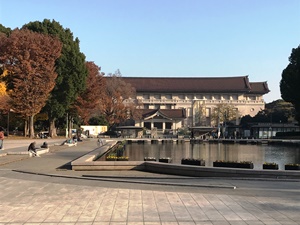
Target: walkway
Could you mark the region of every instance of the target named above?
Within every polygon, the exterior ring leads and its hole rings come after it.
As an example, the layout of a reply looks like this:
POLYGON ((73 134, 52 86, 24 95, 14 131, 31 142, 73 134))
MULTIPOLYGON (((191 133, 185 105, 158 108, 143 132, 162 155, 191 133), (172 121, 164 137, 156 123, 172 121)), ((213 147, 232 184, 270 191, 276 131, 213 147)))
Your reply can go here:
MULTIPOLYGON (((49 153, 44 154, 41 158, 29 158, 25 155, 19 155, 22 159, 16 160, 16 155, 9 155, 0 157, 0 224, 65 224, 138 225, 164 225, 225 224, 300 224, 300 184, 299 180, 294 181, 247 179, 242 180, 234 179, 193 178, 155 174, 133 171, 72 171, 67 169, 70 161, 90 151, 96 147, 96 140, 91 139, 72 147, 53 145, 63 140, 52 140, 49 153)), ((28 147, 17 140, 13 141, 15 145, 10 148, 6 139, 4 152, 23 151, 28 147)))

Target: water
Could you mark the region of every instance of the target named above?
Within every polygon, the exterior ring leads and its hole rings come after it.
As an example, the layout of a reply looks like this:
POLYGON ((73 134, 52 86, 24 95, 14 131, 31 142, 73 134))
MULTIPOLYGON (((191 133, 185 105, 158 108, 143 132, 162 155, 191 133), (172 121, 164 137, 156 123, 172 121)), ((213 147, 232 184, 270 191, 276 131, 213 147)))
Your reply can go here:
POLYGON ((191 144, 188 142, 183 143, 163 143, 153 144, 149 143, 139 144, 138 143, 126 144, 126 149, 123 156, 128 156, 130 161, 143 161, 145 157, 154 157, 158 160, 160 158, 168 157, 172 158, 172 163, 177 164, 181 164, 181 159, 185 158, 204 159, 206 166, 213 166, 213 162, 217 160, 232 161, 252 161, 254 165, 254 169, 262 169, 263 162, 273 162, 279 164, 279 170, 284 170, 284 165, 291 163, 300 163, 300 147, 265 145, 251 145, 229 144, 211 144, 207 143, 199 144, 191 144))

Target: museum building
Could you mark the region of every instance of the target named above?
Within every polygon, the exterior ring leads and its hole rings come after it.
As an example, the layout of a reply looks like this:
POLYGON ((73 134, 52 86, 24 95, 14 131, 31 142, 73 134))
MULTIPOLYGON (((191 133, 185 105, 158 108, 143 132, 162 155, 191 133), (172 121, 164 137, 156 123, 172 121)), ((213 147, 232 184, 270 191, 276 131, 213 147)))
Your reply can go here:
POLYGON ((265 109, 265 104, 263 96, 270 91, 266 82, 250 82, 248 76, 238 76, 234 77, 144 77, 121 77, 124 81, 136 89, 136 99, 142 111, 142 119, 134 122, 136 127, 143 127, 151 130, 155 128, 159 130, 175 130, 183 127, 206 126, 210 127, 215 126, 211 118, 213 109, 220 104, 228 104, 234 107, 237 112, 236 124, 238 125, 242 116, 246 115, 255 116, 261 110, 265 109), (202 113, 202 119, 197 118, 200 108, 202 113))

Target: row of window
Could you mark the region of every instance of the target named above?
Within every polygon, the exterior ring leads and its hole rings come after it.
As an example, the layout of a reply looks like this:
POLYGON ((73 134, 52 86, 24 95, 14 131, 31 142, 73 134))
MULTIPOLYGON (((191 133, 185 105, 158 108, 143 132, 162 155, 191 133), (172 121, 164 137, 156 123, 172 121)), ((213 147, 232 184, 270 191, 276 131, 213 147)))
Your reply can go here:
MULTIPOLYGON (((141 98, 145 100, 152 100, 150 99, 157 100, 191 100, 195 99, 214 100, 237 100, 239 99, 237 93, 236 95, 224 94, 175 94, 143 94, 143 96, 138 97, 141 98)), ((260 100, 260 97, 253 95, 251 96, 244 96, 243 100, 260 100)))

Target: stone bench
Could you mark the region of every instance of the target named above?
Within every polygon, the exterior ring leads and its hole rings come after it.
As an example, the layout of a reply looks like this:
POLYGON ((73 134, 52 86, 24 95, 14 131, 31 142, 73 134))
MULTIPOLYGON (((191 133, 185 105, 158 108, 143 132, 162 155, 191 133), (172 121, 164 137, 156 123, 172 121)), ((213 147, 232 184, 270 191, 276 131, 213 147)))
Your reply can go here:
MULTIPOLYGON (((49 148, 38 148, 40 149, 36 149, 37 155, 39 155, 44 154, 49 152, 49 148)), ((33 154, 31 152, 27 152, 28 155, 29 153, 29 157, 33 157, 33 154)))

